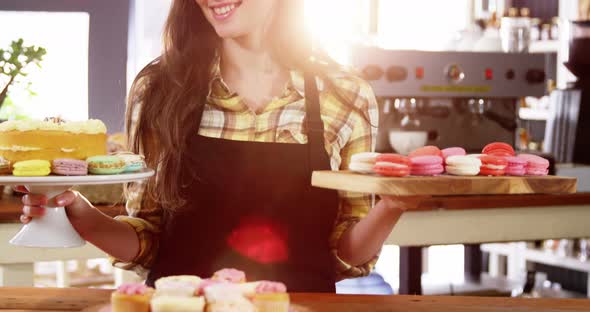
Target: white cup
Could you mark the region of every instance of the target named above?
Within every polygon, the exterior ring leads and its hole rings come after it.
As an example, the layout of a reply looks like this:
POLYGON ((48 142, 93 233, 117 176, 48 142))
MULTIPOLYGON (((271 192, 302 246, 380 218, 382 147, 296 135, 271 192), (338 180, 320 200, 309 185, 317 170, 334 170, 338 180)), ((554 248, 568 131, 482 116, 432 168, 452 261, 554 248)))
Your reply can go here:
POLYGON ((389 135, 389 142, 392 148, 398 153, 403 155, 407 155, 411 152, 418 148, 425 146, 428 140, 429 135, 427 131, 412 131, 390 130, 389 135))

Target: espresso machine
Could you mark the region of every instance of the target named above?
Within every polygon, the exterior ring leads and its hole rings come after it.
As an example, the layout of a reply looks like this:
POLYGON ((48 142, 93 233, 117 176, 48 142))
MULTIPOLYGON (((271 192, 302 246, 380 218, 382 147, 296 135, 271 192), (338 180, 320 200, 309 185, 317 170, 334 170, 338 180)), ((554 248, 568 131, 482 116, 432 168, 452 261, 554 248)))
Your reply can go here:
POLYGON ((500 141, 515 145, 517 138, 519 103, 524 96, 543 96, 546 91, 546 58, 545 54, 466 52, 438 52, 382 49, 377 47, 364 46, 353 49, 352 64, 372 86, 379 102, 380 112, 379 132, 375 151, 407 154, 416 148, 426 145, 435 145, 441 148, 456 146, 464 147, 469 153, 479 153, 485 145, 493 141, 500 141))

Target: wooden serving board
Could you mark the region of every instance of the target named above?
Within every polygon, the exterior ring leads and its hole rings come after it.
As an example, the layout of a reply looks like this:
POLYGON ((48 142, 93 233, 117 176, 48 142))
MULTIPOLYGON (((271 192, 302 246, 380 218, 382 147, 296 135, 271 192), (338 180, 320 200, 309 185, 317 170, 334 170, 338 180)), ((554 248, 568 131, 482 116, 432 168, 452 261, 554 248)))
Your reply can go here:
POLYGON ((518 194, 555 194, 576 193, 577 178, 554 176, 534 177, 530 176, 524 177, 486 177, 482 176, 466 177, 444 175, 432 177, 422 177, 414 176, 399 178, 355 173, 347 171, 314 171, 312 177, 312 185, 316 187, 363 193, 370 193, 384 195, 407 196, 479 195, 518 194))

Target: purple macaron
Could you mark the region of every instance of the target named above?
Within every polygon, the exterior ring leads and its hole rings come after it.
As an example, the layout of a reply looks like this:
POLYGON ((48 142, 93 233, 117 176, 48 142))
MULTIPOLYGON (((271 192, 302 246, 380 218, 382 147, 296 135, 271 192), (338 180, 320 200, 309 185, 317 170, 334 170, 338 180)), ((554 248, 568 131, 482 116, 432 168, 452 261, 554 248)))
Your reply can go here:
POLYGON ((59 175, 70 176, 82 176, 88 174, 88 166, 87 162, 82 160, 70 159, 65 158, 63 159, 57 159, 53 160, 52 165, 52 173, 59 175))

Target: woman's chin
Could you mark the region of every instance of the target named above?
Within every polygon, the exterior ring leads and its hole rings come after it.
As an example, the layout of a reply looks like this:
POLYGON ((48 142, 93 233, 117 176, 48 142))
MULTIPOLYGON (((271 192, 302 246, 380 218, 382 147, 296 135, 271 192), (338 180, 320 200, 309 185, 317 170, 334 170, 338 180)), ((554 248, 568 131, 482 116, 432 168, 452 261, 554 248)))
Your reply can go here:
POLYGON ((224 26, 222 27, 216 27, 216 32, 219 37, 223 39, 235 39, 239 37, 241 37, 245 35, 244 31, 241 30, 237 27, 230 27, 224 26))

